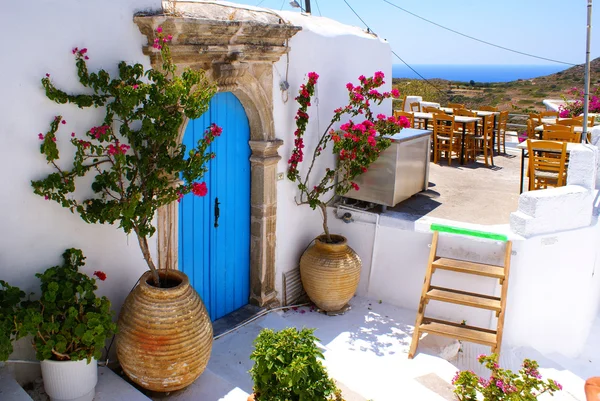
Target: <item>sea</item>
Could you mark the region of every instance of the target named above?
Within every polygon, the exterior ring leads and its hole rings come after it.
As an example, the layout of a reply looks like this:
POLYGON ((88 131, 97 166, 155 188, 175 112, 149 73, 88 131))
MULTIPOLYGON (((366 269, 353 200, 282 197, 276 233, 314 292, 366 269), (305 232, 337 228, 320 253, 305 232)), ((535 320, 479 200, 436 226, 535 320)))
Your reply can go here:
MULTIPOLYGON (((470 82, 471 80, 482 83, 487 82, 505 82, 514 81, 520 79, 530 79, 555 73, 565 69, 565 66, 549 65, 412 65, 410 66, 426 79, 438 78, 453 81, 470 82)), ((417 79, 421 78, 404 64, 395 64, 392 69, 392 74, 393 78, 409 78, 417 79)))

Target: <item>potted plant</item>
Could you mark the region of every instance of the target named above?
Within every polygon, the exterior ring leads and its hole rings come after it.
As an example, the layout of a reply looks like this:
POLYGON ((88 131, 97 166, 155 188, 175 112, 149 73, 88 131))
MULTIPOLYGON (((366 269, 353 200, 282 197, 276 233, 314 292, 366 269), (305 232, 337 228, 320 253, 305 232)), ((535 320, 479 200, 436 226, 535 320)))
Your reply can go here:
POLYGON ((545 393, 551 394, 562 389, 562 385, 551 379, 544 381, 538 370, 538 365, 536 361, 525 359, 517 375, 509 370, 500 368, 497 362, 498 358, 494 353, 488 356, 480 355, 477 360, 492 372, 489 379, 481 378, 471 371, 457 372, 451 383, 456 387, 454 391, 459 401, 474 401, 479 400, 488 401, 537 400, 539 396, 545 393))
MULTIPOLYGON (((63 253, 64 264, 49 268, 43 273, 35 274, 41 281, 41 294, 38 300, 20 300, 25 294, 17 288, 1 283, 6 291, 4 302, 9 298, 12 311, 12 325, 7 324, 3 327, 17 339, 31 334, 37 359, 41 361, 41 367, 45 390, 52 400, 93 400, 97 381, 97 360, 101 357, 106 339, 113 335, 117 325, 113 322, 110 301, 105 297, 95 296, 96 280, 78 271, 84 265, 85 258, 81 250, 71 248, 63 253)), ((12 349, 11 345, 8 349, 3 337, 0 358, 6 360, 12 349)), ((103 272, 98 271, 93 274, 101 280, 107 278, 103 272)))
POLYGON ((158 208, 179 200, 188 193, 203 197, 207 192, 206 184, 199 181, 207 170, 206 162, 215 156, 207 147, 222 132, 221 128, 212 124, 194 149, 187 149, 179 141, 180 129, 185 118, 196 119, 208 109, 210 99, 216 91, 216 86, 208 81, 204 71, 187 69, 179 75, 170 55, 169 44, 172 38, 157 27, 154 48, 162 54, 162 70, 145 70, 141 64, 118 63, 118 76, 112 78, 104 69, 92 74, 87 69, 88 49, 73 49, 79 81, 89 91, 85 94, 71 95, 55 87, 48 74, 41 80, 48 98, 58 103, 71 103, 81 107, 102 107, 106 112, 102 122, 81 135, 71 134, 70 142, 74 148, 72 167, 68 169, 59 161, 59 128, 67 123, 59 115, 51 122, 49 132, 39 135, 41 152, 55 171, 46 178, 32 182, 34 192, 46 199, 55 201, 81 216, 85 222, 118 224, 127 234, 134 232, 149 270, 139 279, 139 284, 128 296, 121 310, 117 340, 117 356, 125 373, 140 386, 157 391, 172 391, 189 385, 203 372, 210 356, 212 341, 212 326, 202 301, 183 273, 175 270, 176 266, 163 266, 161 270, 156 267, 149 249, 148 239, 156 230, 153 221, 158 208), (77 180, 91 175, 91 196, 82 199, 82 194, 73 195, 77 180))
POLYGON ((287 328, 277 332, 270 329, 263 329, 253 343, 255 348, 250 357, 254 361, 254 365, 250 371, 254 384, 253 394, 248 397, 248 401, 279 401, 283 400, 292 401, 299 401, 303 400, 320 401, 331 400, 342 401, 341 394, 334 381, 329 377, 321 361, 324 357, 316 344, 317 339, 314 335, 314 329, 303 329, 299 331, 295 328, 287 328))
POLYGON ((335 110, 331 121, 320 137, 310 159, 310 166, 301 173, 301 164, 304 160, 304 137, 309 121, 308 109, 319 77, 316 73, 310 72, 306 84, 302 84, 296 100, 300 105, 296 115, 296 126, 294 147, 288 163, 287 177, 297 184, 300 193, 295 202, 299 205, 308 205, 313 209, 320 208, 323 218, 323 235, 318 236, 312 245, 303 254, 300 261, 300 267, 302 283, 309 297, 320 309, 330 312, 340 311, 354 295, 359 282, 361 263, 359 256, 347 245, 346 238, 340 235, 333 235, 329 232, 327 216, 327 205, 336 196, 341 196, 352 190, 360 190, 353 178, 367 171, 369 167, 392 142, 385 136, 397 133, 403 128, 409 126, 409 121, 404 117, 396 118, 382 114, 374 115, 371 106, 380 104, 386 99, 400 96, 397 90, 382 93, 377 90, 384 84, 384 73, 376 72, 373 77, 359 76, 359 85, 347 84, 348 96, 348 104, 335 110), (314 169, 316 159, 325 152, 328 145, 337 158, 335 165, 324 170, 314 169), (343 118, 349 118, 336 132, 333 128, 343 118))

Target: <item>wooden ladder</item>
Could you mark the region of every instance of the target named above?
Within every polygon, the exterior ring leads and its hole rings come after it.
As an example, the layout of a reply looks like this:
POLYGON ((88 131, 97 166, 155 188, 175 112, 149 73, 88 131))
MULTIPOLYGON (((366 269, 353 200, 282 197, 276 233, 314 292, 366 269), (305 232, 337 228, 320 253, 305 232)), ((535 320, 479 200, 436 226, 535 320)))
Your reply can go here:
MULTIPOLYGON (((415 327, 409 354, 409 359, 413 358, 416 352, 421 333, 429 333, 489 346, 492 348, 492 353, 499 354, 501 348, 510 265, 512 246, 511 241, 506 241, 504 266, 497 266, 441 257, 437 256, 437 248, 439 232, 434 231, 429 260, 416 319, 415 327), (437 319, 430 318, 425 316, 426 306, 430 300, 445 302, 494 311, 497 317, 497 330, 493 330, 437 319), (444 270, 498 279, 502 288, 500 297, 445 288, 431 285, 431 278, 436 269, 444 270)), ((473 235, 465 232, 457 232, 460 234, 473 235)))

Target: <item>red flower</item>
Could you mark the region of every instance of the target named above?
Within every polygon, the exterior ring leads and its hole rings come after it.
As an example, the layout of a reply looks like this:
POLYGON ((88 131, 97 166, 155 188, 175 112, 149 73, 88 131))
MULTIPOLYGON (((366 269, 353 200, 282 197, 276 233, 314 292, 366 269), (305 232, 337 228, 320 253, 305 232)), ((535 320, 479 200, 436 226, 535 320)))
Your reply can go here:
POLYGON ((199 183, 198 184, 197 182, 192 184, 192 191, 194 195, 201 197, 206 196, 208 191, 207 187, 205 182, 199 183))
POLYGON ((104 281, 106 278, 106 274, 104 272, 100 271, 94 271, 93 275, 97 277, 99 280, 104 281))

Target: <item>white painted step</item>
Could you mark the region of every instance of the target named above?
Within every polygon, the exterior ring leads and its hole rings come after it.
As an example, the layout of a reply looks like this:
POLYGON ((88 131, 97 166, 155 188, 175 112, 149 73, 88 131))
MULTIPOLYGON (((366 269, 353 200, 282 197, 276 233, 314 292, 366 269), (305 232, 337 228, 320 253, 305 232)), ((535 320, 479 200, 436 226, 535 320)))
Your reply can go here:
POLYGON ((17 382, 7 370, 6 368, 0 368, 0 400, 15 401, 32 401, 31 397, 27 393, 17 382))
POLYGON ((96 394, 93 401, 149 401, 151 400, 126 381, 107 367, 98 367, 98 382, 96 388, 96 394))
POLYGON ((197 400, 208 401, 242 401, 246 400, 249 394, 213 372, 207 368, 200 377, 194 383, 183 390, 172 393, 168 396, 169 401, 175 400, 180 401, 193 401, 197 400))

